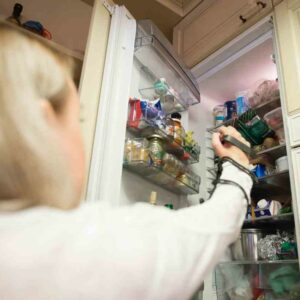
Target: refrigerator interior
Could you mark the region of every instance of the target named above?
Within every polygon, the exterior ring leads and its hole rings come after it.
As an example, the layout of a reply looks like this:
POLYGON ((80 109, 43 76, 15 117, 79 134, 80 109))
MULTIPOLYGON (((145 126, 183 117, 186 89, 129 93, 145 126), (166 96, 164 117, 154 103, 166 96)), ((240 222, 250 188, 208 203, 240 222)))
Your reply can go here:
MULTIPOLYGON (((198 80, 201 92, 202 102, 198 107, 191 107, 189 111, 189 122, 197 124, 199 130, 214 128, 213 108, 227 101, 236 99, 237 93, 243 91, 248 91, 251 96, 264 80, 277 80, 277 70, 272 58, 274 51, 272 38, 269 38, 223 67, 209 76, 203 76, 198 80), (202 114, 198 114, 197 109, 201 110, 202 114)), ((242 261, 225 262, 218 266, 213 276, 214 280, 213 285, 215 289, 208 292, 210 299, 226 300, 231 299, 258 299, 254 295, 263 294, 270 299, 300 299, 295 280, 299 280, 299 268, 297 259, 268 261, 259 263, 242 261), (281 286, 278 282, 286 280, 287 277, 291 278, 287 286, 281 286), (299 298, 289 298, 294 295, 299 298), (279 276, 282 271, 282 277, 279 276)), ((257 197, 280 201, 283 205, 291 203, 291 196, 288 172, 280 173, 260 179, 258 184, 253 189, 257 197)), ((284 231, 294 234, 294 224, 293 213, 277 218, 271 217, 266 217, 254 222, 245 221, 243 228, 260 228, 267 234, 275 234, 277 230, 284 231)), ((207 131, 204 139, 202 135, 201 177, 206 187, 205 199, 209 198, 209 192, 213 186, 211 182, 215 177, 213 155, 210 139, 211 134, 207 131)), ((264 152, 275 158, 286 154, 285 143, 264 152)), ((264 113, 273 109, 272 105, 279 106, 281 102, 276 101, 270 106, 266 105, 256 110, 264 113)), ((233 259, 229 255, 225 260, 233 259)))
MULTIPOLYGON (((203 80, 199 80, 199 85, 204 105, 201 104, 201 110, 205 111, 204 115, 205 119, 204 121, 206 129, 214 127, 213 108, 217 105, 224 104, 225 101, 236 99, 237 92, 248 91, 251 96, 258 86, 265 80, 275 80, 277 77, 277 72, 276 67, 271 58, 273 51, 273 41, 271 37, 264 42, 232 62, 211 76, 203 80)), ((214 178, 214 174, 211 170, 214 168, 213 153, 210 140, 211 134, 206 131, 205 148, 206 163, 205 167, 206 171, 206 190, 207 188, 206 199, 209 197, 209 192, 213 187, 211 183, 214 178)))

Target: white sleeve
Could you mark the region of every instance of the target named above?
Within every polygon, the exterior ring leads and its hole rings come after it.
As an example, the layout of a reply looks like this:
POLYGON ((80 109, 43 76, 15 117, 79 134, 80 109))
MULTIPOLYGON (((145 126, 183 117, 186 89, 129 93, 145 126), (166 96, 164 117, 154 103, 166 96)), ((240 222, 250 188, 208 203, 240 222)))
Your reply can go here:
MULTIPOLYGON (((207 274, 211 272, 225 250, 237 237, 246 213, 246 201, 242 192, 238 187, 230 185, 218 185, 211 199, 202 205, 194 206, 173 212, 163 207, 154 207, 144 204, 138 204, 133 207, 116 209, 104 209, 99 207, 99 211, 90 216, 89 235, 83 234, 81 239, 76 233, 76 239, 81 246, 80 250, 75 247, 71 252, 78 254, 71 259, 75 262, 71 264, 73 280, 86 271, 89 275, 85 280, 89 287, 90 296, 96 295, 102 299, 173 299, 189 299, 199 287, 207 274), (97 284, 99 277, 101 284, 97 284)), ((252 186, 251 177, 230 164, 226 162, 221 178, 237 181, 249 194, 252 186)))
MULTIPOLYGON (((159 266, 159 268, 153 268, 153 274, 148 278, 159 278, 159 284, 156 288, 157 293, 153 299, 189 299, 200 286, 206 275, 210 273, 218 262, 228 246, 236 240, 246 214, 247 203, 243 193, 238 186, 219 184, 209 201, 201 205, 189 207, 178 211, 169 217, 165 217, 161 221, 159 230, 157 234, 160 235, 160 245, 161 251, 154 266, 159 266), (160 298, 162 295, 163 290, 164 297, 160 298)), ((249 195, 252 185, 252 181, 249 175, 248 175, 229 163, 224 163, 221 178, 231 180, 240 184, 249 195)))

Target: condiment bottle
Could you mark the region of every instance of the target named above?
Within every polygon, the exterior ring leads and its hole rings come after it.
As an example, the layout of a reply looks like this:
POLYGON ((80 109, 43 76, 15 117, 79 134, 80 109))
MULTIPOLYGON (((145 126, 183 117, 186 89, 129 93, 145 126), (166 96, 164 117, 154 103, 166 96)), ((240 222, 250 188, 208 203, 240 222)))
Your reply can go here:
POLYGON ((23 6, 21 4, 17 3, 15 3, 12 14, 9 18, 7 18, 8 21, 15 24, 19 26, 21 26, 21 23, 20 18, 23 8, 23 6))
POLYGON ((172 210, 173 210, 173 204, 166 204, 164 205, 167 209, 168 208, 172 210))
POLYGON ((163 163, 163 157, 165 153, 164 140, 160 135, 155 134, 148 137, 149 143, 149 147, 150 157, 154 166, 159 167, 161 167, 163 163))
POLYGON ((152 191, 150 195, 149 202, 151 205, 156 205, 157 203, 157 192, 153 191, 152 191))
POLYGON ((174 130, 174 140, 177 144, 182 145, 183 141, 184 134, 184 130, 181 123, 181 114, 177 112, 176 113, 172 113, 171 116, 173 122, 174 130))

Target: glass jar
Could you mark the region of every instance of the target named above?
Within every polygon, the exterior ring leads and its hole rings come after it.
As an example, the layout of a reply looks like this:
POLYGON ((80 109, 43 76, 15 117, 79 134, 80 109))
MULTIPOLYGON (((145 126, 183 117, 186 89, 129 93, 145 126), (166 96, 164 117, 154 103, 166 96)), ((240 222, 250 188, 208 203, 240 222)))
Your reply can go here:
POLYGON ((159 135, 153 135, 148 137, 150 157, 154 166, 162 166, 163 162, 163 158, 165 153, 165 142, 163 138, 159 135))

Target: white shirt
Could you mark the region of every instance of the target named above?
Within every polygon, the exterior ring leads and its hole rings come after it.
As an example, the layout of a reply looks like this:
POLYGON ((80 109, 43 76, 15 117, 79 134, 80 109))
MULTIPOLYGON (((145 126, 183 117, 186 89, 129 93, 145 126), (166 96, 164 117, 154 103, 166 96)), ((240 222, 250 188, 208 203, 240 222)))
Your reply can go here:
MULTIPOLYGON (((1 213, 0 218, 0 300, 44 300, 48 299, 63 300, 121 299, 130 300, 189 299, 198 289, 206 275, 213 270, 227 246, 237 238, 241 226, 246 212, 246 202, 240 188, 230 185, 219 185, 211 199, 204 204, 174 211, 161 207, 154 207, 147 204, 139 204, 129 207, 113 208, 101 203, 84 205, 77 209, 67 212, 45 207, 39 207, 12 213, 1 213)), ((224 167, 222 178, 230 179, 239 183, 249 193, 252 185, 250 177, 233 166, 227 163, 224 167)))

